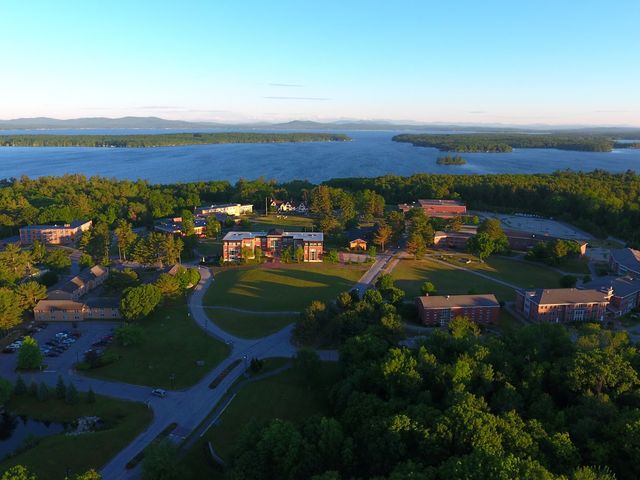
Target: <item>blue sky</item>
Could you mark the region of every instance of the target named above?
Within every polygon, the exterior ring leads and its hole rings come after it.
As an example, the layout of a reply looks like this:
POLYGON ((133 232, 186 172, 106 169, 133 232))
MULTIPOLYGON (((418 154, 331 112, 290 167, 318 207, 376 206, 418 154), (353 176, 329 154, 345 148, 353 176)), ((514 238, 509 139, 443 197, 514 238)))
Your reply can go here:
POLYGON ((336 1, 188 1, 74 1, 4 0, 1 5, 3 60, 0 70, 0 118, 47 116, 62 118, 137 115, 180 119, 216 121, 374 119, 427 122, 577 124, 640 124, 640 0, 410 1, 336 1))

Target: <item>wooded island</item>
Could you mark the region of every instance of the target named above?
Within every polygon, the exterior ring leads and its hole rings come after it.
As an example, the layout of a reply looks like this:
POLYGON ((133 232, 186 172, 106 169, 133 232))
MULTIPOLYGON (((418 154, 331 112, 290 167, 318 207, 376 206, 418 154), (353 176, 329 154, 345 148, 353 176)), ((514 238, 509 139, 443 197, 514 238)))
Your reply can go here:
POLYGON ((411 143, 415 146, 437 148, 442 151, 464 152, 473 153, 481 152, 486 153, 501 153, 510 152, 515 148, 553 148, 563 150, 585 151, 592 152, 609 152, 616 148, 633 148, 634 144, 617 142, 621 138, 610 135, 598 134, 523 134, 480 133, 478 134, 406 134, 396 135, 392 139, 397 142, 411 143))
POLYGON ((347 141, 352 140, 347 135, 341 134, 313 133, 264 133, 242 132, 224 132, 220 133, 178 133, 127 135, 52 135, 48 134, 24 135, 0 135, 0 146, 19 147, 77 147, 138 148, 206 144, 255 143, 282 143, 347 141))

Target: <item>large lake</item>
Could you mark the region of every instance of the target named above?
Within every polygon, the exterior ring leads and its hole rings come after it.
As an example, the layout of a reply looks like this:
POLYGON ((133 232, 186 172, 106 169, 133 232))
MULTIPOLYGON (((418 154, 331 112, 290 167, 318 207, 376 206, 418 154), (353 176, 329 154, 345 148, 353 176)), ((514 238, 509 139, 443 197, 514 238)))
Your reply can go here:
MULTIPOLYGON (((483 174, 488 173, 542 173, 568 169, 586 171, 597 169, 619 172, 630 169, 640 172, 640 149, 622 149, 607 153, 578 152, 549 149, 516 149, 511 153, 476 153, 462 154, 467 161, 467 165, 457 166, 436 165, 437 157, 447 154, 432 148, 424 148, 391 141, 393 135, 404 132, 382 131, 351 131, 345 133, 352 138, 352 142, 322 142, 312 143, 200 145, 138 149, 124 148, 0 147, 0 178, 27 176, 34 177, 72 173, 113 177, 120 179, 146 179, 153 183, 166 183, 213 180, 227 180, 234 182, 241 178, 253 179, 261 176, 282 181, 303 178, 315 183, 332 178, 362 176, 378 176, 387 174, 408 175, 419 173, 483 174)), ((0 134, 47 133, 62 134, 108 134, 167 133, 171 130, 58 130, 54 131, 0 131, 0 134)))

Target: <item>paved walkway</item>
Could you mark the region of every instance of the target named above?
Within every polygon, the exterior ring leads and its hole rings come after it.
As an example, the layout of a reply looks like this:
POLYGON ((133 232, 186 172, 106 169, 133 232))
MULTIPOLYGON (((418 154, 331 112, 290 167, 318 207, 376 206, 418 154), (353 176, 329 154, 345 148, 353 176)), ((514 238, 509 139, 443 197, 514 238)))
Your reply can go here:
MULTIPOLYGON (((101 471, 104 479, 114 480, 137 478, 140 469, 128 471, 125 466, 129 461, 145 448, 171 423, 177 423, 181 432, 188 436, 209 416, 212 410, 223 398, 230 387, 245 371, 251 358, 293 357, 298 349, 290 341, 293 324, 271 335, 258 339, 244 339, 230 334, 210 320, 203 305, 204 295, 214 279, 209 269, 198 267, 202 278, 190 296, 188 305, 190 315, 198 326, 211 336, 231 346, 231 352, 228 357, 191 388, 181 391, 170 391, 166 398, 161 399, 149 396, 149 387, 130 386, 118 383, 102 382, 82 377, 88 383, 80 388, 93 386, 96 393, 102 393, 106 390, 119 389, 126 395, 111 395, 117 397, 138 400, 146 400, 154 412, 154 418, 150 426, 112 459, 101 471), (241 361, 220 383, 216 388, 210 390, 209 385, 226 369, 237 360, 241 361), (97 382, 110 384, 105 389, 97 388, 97 382)), ((359 281, 356 286, 360 292, 364 292, 393 257, 392 255, 380 255, 375 262, 359 281)), ((337 361, 340 355, 334 350, 321 350, 317 352, 322 361, 337 361)))

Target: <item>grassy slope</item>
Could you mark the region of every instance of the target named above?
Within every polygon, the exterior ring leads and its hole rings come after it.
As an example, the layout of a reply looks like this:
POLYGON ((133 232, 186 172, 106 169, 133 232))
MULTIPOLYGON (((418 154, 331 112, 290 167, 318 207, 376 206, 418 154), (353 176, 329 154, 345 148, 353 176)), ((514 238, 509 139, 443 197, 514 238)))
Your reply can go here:
POLYGON ((515 299, 515 291, 508 287, 465 271, 455 269, 454 267, 427 260, 401 260, 394 269, 392 274, 398 287, 406 291, 408 299, 420 295, 420 288, 423 282, 430 281, 435 285, 439 294, 467 294, 471 289, 477 293, 494 293, 499 300, 509 301, 515 299))
POLYGON ((36 474, 40 480, 57 480, 64 477, 67 466, 73 474, 83 472, 92 468, 99 469, 143 430, 152 419, 152 412, 142 404, 117 400, 112 398, 97 396, 95 404, 87 404, 82 394, 78 405, 68 405, 61 400, 53 399, 43 402, 31 397, 14 397, 9 404, 9 410, 17 414, 50 421, 69 422, 81 416, 96 415, 105 420, 111 427, 101 431, 75 436, 69 436, 62 434, 43 438, 37 446, 0 463, 0 472, 16 464, 25 465, 36 474))
POLYGON ((242 432, 243 427, 253 419, 260 421, 278 418, 300 423, 313 414, 329 414, 328 396, 330 388, 339 380, 338 364, 324 363, 321 378, 314 389, 309 389, 292 369, 272 377, 245 385, 233 400, 216 425, 206 432, 202 440, 198 441, 185 457, 183 463, 190 472, 189 479, 214 478, 215 470, 210 467, 205 451, 206 442, 211 441, 218 454, 226 460, 232 452, 234 445, 242 432))
POLYGON ((267 315, 243 313, 230 310, 218 309, 208 309, 207 313, 212 320, 224 330, 235 336, 246 338, 257 338, 274 333, 297 320, 298 314, 271 314, 267 315))
POLYGON ((216 272, 214 282, 206 294, 205 305, 224 306, 257 311, 301 311, 313 300, 330 301, 341 291, 350 290, 365 271, 366 267, 356 266, 345 266, 322 264, 302 264, 274 268, 254 267, 229 269, 216 272))
POLYGON ((165 305, 160 307, 148 318, 139 322, 145 331, 145 340, 140 346, 121 347, 114 344, 108 349, 122 356, 117 362, 85 373, 91 376, 129 383, 166 388, 172 388, 170 375, 175 374, 173 387, 177 389, 187 387, 194 384, 205 374, 226 357, 229 349, 226 345, 208 336, 188 317, 186 305, 183 300, 179 305, 165 305), (197 360, 204 360, 204 366, 196 366, 197 360))

